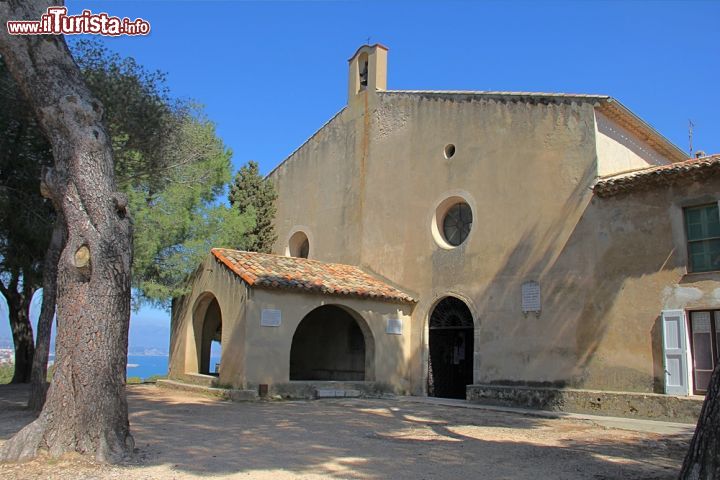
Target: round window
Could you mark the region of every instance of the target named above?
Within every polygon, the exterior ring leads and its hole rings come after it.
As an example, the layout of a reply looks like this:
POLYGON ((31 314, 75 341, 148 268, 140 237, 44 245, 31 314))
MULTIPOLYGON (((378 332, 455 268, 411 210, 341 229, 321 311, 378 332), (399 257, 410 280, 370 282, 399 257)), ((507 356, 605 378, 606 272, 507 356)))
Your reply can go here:
POLYGON ((473 218, 470 206, 465 202, 455 204, 449 208, 443 219, 442 225, 443 229, 443 235, 445 239, 450 245, 455 246, 462 244, 470 233, 473 218))

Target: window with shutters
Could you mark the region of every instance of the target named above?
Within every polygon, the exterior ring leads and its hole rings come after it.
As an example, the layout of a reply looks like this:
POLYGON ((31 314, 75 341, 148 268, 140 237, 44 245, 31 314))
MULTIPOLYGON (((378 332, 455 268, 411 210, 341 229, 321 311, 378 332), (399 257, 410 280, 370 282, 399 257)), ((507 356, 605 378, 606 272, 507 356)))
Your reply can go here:
POLYGON ((705 394, 714 368, 720 359, 720 353, 718 348, 720 341, 720 310, 706 310, 689 312, 689 319, 691 346, 693 369, 694 390, 696 394, 705 394))
POLYGON ((720 216, 717 202, 713 204, 684 208, 688 253, 689 271, 694 272, 720 271, 720 216))

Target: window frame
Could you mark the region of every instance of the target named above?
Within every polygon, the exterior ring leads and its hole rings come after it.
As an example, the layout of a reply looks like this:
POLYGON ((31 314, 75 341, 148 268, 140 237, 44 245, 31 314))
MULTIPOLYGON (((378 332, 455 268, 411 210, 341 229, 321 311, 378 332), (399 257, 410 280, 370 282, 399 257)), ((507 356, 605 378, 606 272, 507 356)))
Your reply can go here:
POLYGON ((447 244, 454 248, 463 244, 469 236, 472 229, 474 218, 471 206, 465 201, 461 201, 450 205, 442 216, 442 222, 441 229, 443 238, 447 244), (456 228, 460 240, 455 244, 451 239, 452 235, 448 235, 448 229, 452 227, 456 228), (462 216, 464 208, 466 213, 470 216, 469 222, 463 222, 462 216), (452 215, 456 217, 455 225, 448 225, 452 215), (455 209, 457 209, 457 215, 455 215, 455 209), (463 232, 466 228, 467 233, 463 232))
POLYGON ((720 360, 720 345, 718 345, 718 331, 716 327, 716 313, 720 314, 720 309, 710 309, 705 308, 701 309, 688 310, 686 314, 689 340, 693 394, 698 395, 706 395, 707 389, 699 389, 695 377, 695 342, 693 328, 693 313, 708 313, 710 316, 711 354, 713 361, 713 372, 720 360))
POLYGON ((687 267, 688 273, 703 273, 716 272, 720 271, 720 268, 713 268, 712 264, 708 270, 698 270, 693 263, 691 248, 691 244, 699 243, 712 240, 716 240, 720 241, 720 236, 710 237, 704 237, 700 239, 690 240, 688 220, 688 210, 705 208, 715 206, 718 210, 719 219, 718 220, 720 223, 720 201, 712 202, 690 205, 682 207, 682 214, 683 226, 685 234, 685 238, 687 261, 687 267))

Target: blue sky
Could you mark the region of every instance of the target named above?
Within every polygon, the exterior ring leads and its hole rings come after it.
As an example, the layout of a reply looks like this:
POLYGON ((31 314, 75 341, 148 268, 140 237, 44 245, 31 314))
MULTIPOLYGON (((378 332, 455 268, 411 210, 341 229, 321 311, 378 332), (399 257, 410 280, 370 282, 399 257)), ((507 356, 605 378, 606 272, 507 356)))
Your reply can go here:
MULTIPOLYGON (((694 146, 709 153, 720 153, 720 1, 652 2, 442 2, 427 1, 405 2, 316 1, 308 2, 178 1, 147 1, 67 2, 71 14, 85 8, 122 17, 143 18, 151 22, 152 32, 148 37, 106 38, 107 47, 123 55, 132 56, 148 68, 166 71, 173 96, 195 99, 205 105, 208 117, 217 123, 219 135, 232 150, 235 170, 249 160, 258 160, 263 174, 268 172, 346 104, 347 60, 366 39, 389 46, 388 89, 446 89, 532 91, 608 94, 615 97, 684 150, 688 149, 688 119, 695 123, 694 146)), ((131 320, 131 346, 166 346, 170 320, 165 312, 145 308, 131 320)), ((0 337, 9 337, 4 305, 0 302, 0 337)))

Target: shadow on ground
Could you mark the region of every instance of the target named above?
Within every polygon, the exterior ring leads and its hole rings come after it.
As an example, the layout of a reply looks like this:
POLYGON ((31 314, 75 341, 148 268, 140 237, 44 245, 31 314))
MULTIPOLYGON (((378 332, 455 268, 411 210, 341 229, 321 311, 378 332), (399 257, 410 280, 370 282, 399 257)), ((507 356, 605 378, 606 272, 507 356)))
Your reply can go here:
MULTIPOLYGON (((684 436, 671 437, 602 428, 585 421, 540 418, 510 413, 463 409, 391 400, 370 400, 358 399, 265 403, 231 403, 189 394, 172 392, 146 385, 129 387, 131 426, 137 449, 134 458, 121 468, 124 476, 148 478, 174 477, 178 478, 233 475, 269 478, 462 478, 527 479, 547 478, 638 479, 675 478, 690 437, 684 436)), ((20 391, 8 392, 4 386, 0 388, 0 439, 5 439, 33 417, 20 410, 22 402, 6 400, 20 391), (6 425, 5 419, 19 416, 23 419, 6 425), (16 410, 4 413, 6 406, 16 410)))

